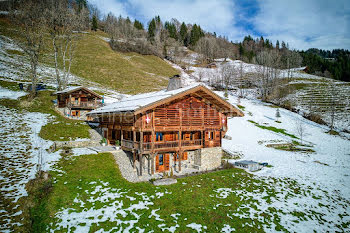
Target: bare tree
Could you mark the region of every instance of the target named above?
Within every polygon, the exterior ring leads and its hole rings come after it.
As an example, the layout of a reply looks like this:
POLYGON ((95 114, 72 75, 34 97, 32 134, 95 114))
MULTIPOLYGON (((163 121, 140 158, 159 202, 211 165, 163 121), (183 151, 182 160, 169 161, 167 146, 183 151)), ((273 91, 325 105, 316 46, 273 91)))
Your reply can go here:
POLYGON ((256 60, 258 64, 257 69, 256 67, 259 76, 257 81, 257 85, 259 89, 259 91, 263 101, 269 100, 268 99, 270 94, 273 93, 276 88, 280 88, 278 86, 279 83, 277 78, 279 77, 280 59, 281 57, 278 51, 274 50, 270 50, 272 51, 263 51, 258 54, 256 58, 256 60))
POLYGON ((230 64, 224 64, 221 68, 221 85, 225 90, 225 97, 229 96, 228 95, 228 90, 233 81, 234 78, 236 78, 237 74, 236 70, 234 66, 230 64))
POLYGON ((245 96, 245 89, 244 89, 246 85, 245 78, 244 79, 245 73, 243 67, 243 61, 240 61, 239 72, 239 87, 238 85, 239 91, 239 97, 241 97, 241 98, 245 96))
POLYGON ((58 90, 65 89, 68 83, 72 63, 77 42, 79 38, 79 31, 83 29, 82 26, 85 19, 85 11, 81 10, 79 12, 73 8, 69 6, 69 0, 58 0, 56 1, 50 1, 46 11, 47 25, 51 38, 52 42, 56 76, 57 86, 58 90))
POLYGON ((42 54, 43 46, 43 42, 45 31, 45 23, 46 21, 43 13, 45 9, 45 0, 24 0, 19 2, 18 7, 14 8, 10 11, 10 15, 12 22, 21 28, 18 32, 22 40, 18 40, 17 44, 24 52, 28 57, 30 62, 31 90, 31 98, 35 97, 36 93, 36 88, 38 81, 38 77, 37 70, 40 58, 42 54))
POLYGON ((330 106, 329 110, 330 118, 330 132, 332 133, 334 130, 334 124, 336 120, 336 109, 339 104, 339 89, 336 88, 336 84, 334 81, 330 81, 328 86, 328 90, 330 106))

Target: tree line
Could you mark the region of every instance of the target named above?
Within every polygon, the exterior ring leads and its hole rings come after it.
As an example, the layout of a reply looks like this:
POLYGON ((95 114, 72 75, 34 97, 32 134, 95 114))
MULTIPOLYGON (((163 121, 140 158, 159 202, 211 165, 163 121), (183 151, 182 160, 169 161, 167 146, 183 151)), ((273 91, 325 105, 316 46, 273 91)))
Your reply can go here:
POLYGON ((331 51, 327 50, 320 50, 313 48, 315 49, 310 49, 306 51, 301 51, 300 53, 303 58, 303 65, 308 66, 309 72, 310 73, 325 77, 332 78, 343 81, 350 82, 350 51, 342 49, 336 49, 331 51))

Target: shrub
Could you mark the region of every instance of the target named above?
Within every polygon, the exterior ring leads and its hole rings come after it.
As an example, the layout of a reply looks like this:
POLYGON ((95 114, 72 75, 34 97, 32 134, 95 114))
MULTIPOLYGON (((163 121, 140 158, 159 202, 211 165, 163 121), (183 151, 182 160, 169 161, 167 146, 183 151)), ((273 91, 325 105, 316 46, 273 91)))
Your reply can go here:
POLYGON ((310 120, 319 124, 327 125, 326 124, 326 122, 322 119, 320 115, 313 113, 307 113, 309 114, 304 114, 304 117, 310 120))

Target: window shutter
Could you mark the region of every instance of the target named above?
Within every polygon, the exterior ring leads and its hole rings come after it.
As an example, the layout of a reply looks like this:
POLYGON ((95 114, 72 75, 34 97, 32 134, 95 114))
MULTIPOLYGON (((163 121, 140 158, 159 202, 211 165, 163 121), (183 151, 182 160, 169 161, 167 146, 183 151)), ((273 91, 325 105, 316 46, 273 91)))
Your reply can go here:
POLYGON ((159 155, 157 155, 155 161, 156 159, 156 171, 159 171, 159 155))
POLYGON ((169 170, 169 154, 165 154, 164 159, 165 170, 169 170))

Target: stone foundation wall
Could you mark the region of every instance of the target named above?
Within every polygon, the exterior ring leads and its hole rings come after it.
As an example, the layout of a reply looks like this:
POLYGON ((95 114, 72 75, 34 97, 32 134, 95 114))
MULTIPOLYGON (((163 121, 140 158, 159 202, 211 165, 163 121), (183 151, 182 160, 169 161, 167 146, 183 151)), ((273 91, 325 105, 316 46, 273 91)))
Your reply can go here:
POLYGON ((211 148, 204 148, 200 149, 200 162, 201 162, 200 166, 200 170, 204 171, 207 170, 211 170, 217 168, 221 166, 222 152, 222 148, 220 147, 213 147, 211 148))
MULTIPOLYGON (((198 150, 192 151, 188 151, 188 155, 187 160, 182 160, 181 165, 182 169, 193 168, 197 169, 199 171, 213 170, 221 166, 221 161, 223 152, 221 147, 215 147, 211 148, 203 148, 198 150)), ((148 160, 149 156, 143 156, 143 170, 144 174, 149 173, 151 165, 151 160, 148 160)), ((172 168, 174 172, 178 170, 178 161, 174 161, 172 152, 170 155, 169 168, 168 174, 172 168)), ((154 162, 154 169, 155 167, 155 160, 154 162)))

